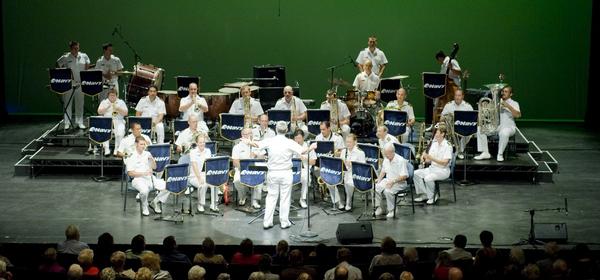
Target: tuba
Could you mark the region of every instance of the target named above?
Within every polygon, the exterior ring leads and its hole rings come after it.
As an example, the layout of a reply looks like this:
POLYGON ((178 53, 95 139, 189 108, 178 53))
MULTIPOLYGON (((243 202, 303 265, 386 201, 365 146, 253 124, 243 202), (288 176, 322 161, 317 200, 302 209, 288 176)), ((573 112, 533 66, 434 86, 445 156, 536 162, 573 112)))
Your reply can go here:
POLYGON ((247 97, 243 97, 243 102, 244 122, 244 127, 247 128, 251 128, 252 126, 251 104, 251 102, 250 97, 246 96, 247 97))
POLYGON ((495 134, 500 123, 501 102, 500 101, 500 92, 506 84, 498 83, 500 84, 490 84, 485 86, 490 89, 491 97, 482 97, 478 102, 478 125, 481 133, 489 136, 495 134))

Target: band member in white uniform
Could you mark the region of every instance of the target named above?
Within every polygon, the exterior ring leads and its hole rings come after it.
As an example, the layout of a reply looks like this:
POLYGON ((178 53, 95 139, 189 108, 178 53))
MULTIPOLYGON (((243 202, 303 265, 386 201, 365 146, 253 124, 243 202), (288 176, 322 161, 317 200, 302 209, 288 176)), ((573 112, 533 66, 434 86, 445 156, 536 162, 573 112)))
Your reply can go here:
POLYGON ((292 118, 291 121, 291 128, 294 132, 298 128, 303 130, 305 135, 309 134, 308 133, 308 128, 303 121, 306 119, 306 113, 307 109, 305 104, 301 99, 293 95, 293 88, 289 85, 283 88, 284 97, 278 100, 273 109, 278 110, 290 110, 292 118))
POLYGON ((378 142, 379 148, 382 154, 387 143, 399 143, 398 139, 388 133, 388 129, 387 127, 383 125, 379 125, 377 128, 376 135, 378 139, 378 142))
POLYGON ((403 111, 407 113, 407 118, 406 129, 405 133, 401 135, 401 143, 407 143, 408 137, 412 131, 412 128, 415 122, 415 117, 412 105, 406 101, 407 91, 403 88, 401 88, 396 91, 396 100, 392 100, 386 105, 385 110, 396 110, 403 111))
MULTIPOLYGON (((444 116, 448 114, 454 114, 454 111, 458 110, 461 111, 473 111, 473 108, 468 102, 464 101, 464 93, 462 89, 457 89, 454 93, 454 100, 449 102, 445 105, 441 114, 444 116)), ((466 146, 467 142, 470 138, 460 136, 460 140, 458 149, 458 153, 457 157, 463 160, 464 156, 463 154, 466 146)))
MULTIPOLYGON (((198 134, 195 139, 196 147, 191 150, 190 155, 190 162, 189 183, 193 186, 198 189, 198 203, 197 208, 198 212, 204 212, 205 199, 208 186, 206 182, 206 174, 202 170, 206 159, 211 157, 211 151, 205 147, 206 137, 204 134, 198 134)), ((210 186, 211 196, 210 210, 217 212, 220 211, 216 205, 217 201, 217 194, 215 186, 210 186)))
POLYGON ((148 202, 148 195, 151 190, 154 189, 158 190, 159 192, 152 202, 152 208, 157 213, 161 213, 161 210, 157 202, 165 203, 168 197, 169 193, 166 189, 166 184, 164 180, 155 177, 152 170, 156 168, 156 162, 150 153, 151 152, 145 151, 147 143, 144 137, 139 136, 135 139, 136 149, 125 162, 128 176, 133 177, 132 184, 133 188, 139 191, 141 203, 142 203, 142 213, 145 217, 149 215, 148 202))
POLYGON ((327 100, 321 103, 320 109, 325 110, 330 110, 331 117, 330 122, 331 128, 337 132, 339 130, 344 137, 350 133, 350 118, 351 114, 346 104, 340 100, 336 96, 336 92, 332 90, 328 90, 327 95, 327 100), (337 109, 337 117, 335 112, 337 109))
POLYGON ((321 133, 316 136, 314 140, 317 141, 333 141, 334 143, 334 153, 335 155, 339 155, 341 151, 345 146, 343 138, 338 134, 332 131, 330 122, 326 121, 325 121, 320 124, 320 129, 321 133))
MULTIPOLYGON (((251 120, 251 124, 256 123, 260 115, 264 114, 263 109, 259 101, 251 97, 251 90, 249 86, 242 86, 240 89, 240 97, 235 100, 230 108, 229 113, 234 114, 243 114, 248 116, 251 120), (245 112, 244 103, 244 98, 248 98, 249 106, 249 112, 245 112)), ((250 125, 245 123, 245 127, 251 127, 250 125)))
POLYGON ((375 91, 378 87, 380 82, 380 77, 376 74, 372 72, 373 65, 371 61, 367 59, 363 65, 363 71, 357 74, 352 85, 357 90, 361 92, 371 91, 375 91))
MULTIPOLYGON (((310 167, 315 165, 316 161, 316 154, 314 151, 310 151, 307 155, 294 155, 294 158, 300 158, 302 161, 302 169, 300 174, 301 176, 301 195, 299 201, 299 205, 303 208, 307 208, 307 204, 306 202, 308 190, 309 181, 309 177, 307 171, 310 167)), ((303 130, 297 129, 294 134, 294 141, 304 148, 308 148, 308 144, 304 141, 305 137, 305 134, 303 130)))
POLYGON ((157 93, 158 91, 157 87, 152 85, 148 90, 148 95, 140 99, 135 109, 136 111, 136 116, 141 117, 152 117, 152 125, 157 137, 157 143, 164 143, 164 139, 165 135, 164 131, 163 118, 166 113, 166 109, 165 104, 163 100, 157 97, 157 93))
POLYGON ((363 63, 367 59, 372 62, 373 66, 373 71, 377 76, 382 77, 385 68, 388 62, 384 52, 377 48, 377 38, 373 35, 368 38, 368 47, 363 50, 361 50, 355 61, 358 65, 359 71, 364 71, 363 63))
MULTIPOLYGON (((106 117, 113 117, 113 132, 115 136, 115 142, 114 155, 117 156, 117 150, 121 142, 125 135, 125 122, 124 118, 128 113, 128 108, 124 101, 118 98, 117 92, 115 88, 110 88, 108 94, 108 98, 104 99, 99 105, 97 111, 99 115, 106 117)), ((109 141, 103 143, 105 155, 110 155, 109 141)))
POLYGON ((180 161, 179 159, 178 163, 184 163, 189 162, 189 158, 188 154, 190 151, 194 142, 195 137, 200 134, 205 135, 205 141, 210 141, 205 131, 200 129, 199 125, 198 116, 195 114, 191 114, 188 119, 188 127, 180 132, 175 142, 176 148, 176 152, 181 154, 180 161))
MULTIPOLYGON (((113 55, 113 47, 111 43, 107 43, 102 46, 103 54, 96 62, 95 68, 101 70, 102 70, 103 79, 104 83, 108 84, 109 88, 114 88, 119 97, 119 87, 118 80, 119 78, 117 74, 118 71, 122 71, 124 67, 120 59, 113 55)), ((99 95, 99 100, 104 100, 109 90, 103 90, 99 95)))
POLYGON ((279 205, 280 212, 279 213, 280 225, 282 229, 288 228, 292 225, 289 220, 289 213, 291 194, 291 188, 293 180, 292 167, 292 158, 294 154, 303 154, 315 148, 317 144, 313 144, 308 148, 304 148, 291 139, 286 138, 287 127, 287 123, 283 121, 279 121, 276 125, 277 136, 256 142, 252 141, 247 138, 243 138, 242 142, 260 149, 266 149, 269 155, 267 163, 268 170, 266 179, 267 183, 268 194, 266 200, 265 214, 264 218, 263 227, 266 229, 273 227, 273 216, 278 197, 280 198, 279 205))
MULTIPOLYGON (((352 201, 354 190, 354 185, 352 177, 352 161, 363 163, 367 162, 365 154, 362 150, 358 148, 357 143, 357 139, 356 135, 351 133, 346 138, 346 148, 341 151, 340 159, 341 157, 343 159, 346 170, 344 174, 344 182, 346 201, 345 205, 340 201, 338 207, 340 209, 345 209, 346 211, 350 211, 352 207, 352 201)), ((334 190, 330 189, 330 193, 334 190)))
POLYGON ((438 198, 435 192, 435 181, 445 179, 450 176, 450 162, 452 159, 452 147, 445 138, 446 131, 439 127, 435 132, 434 138, 428 151, 423 152, 421 158, 421 162, 432 164, 425 168, 419 169, 415 171, 413 180, 415 185, 416 195, 415 202, 421 202, 425 200, 427 204, 434 204, 438 198))
MULTIPOLYGON (((513 92, 512 87, 508 86, 502 89, 501 102, 500 100, 501 106, 500 119, 499 126, 497 130, 499 140, 498 141, 498 146, 497 161, 504 161, 503 153, 508 143, 510 137, 516 133, 516 124, 514 120, 516 118, 520 118, 521 114, 520 110, 519 103, 512 99, 513 92)), ((486 135, 479 132, 477 134, 478 151, 482 153, 475 157, 476 160, 489 159, 491 156, 488 149, 488 140, 486 135)))
POLYGON ((199 86, 195 83, 190 83, 188 88, 189 90, 189 95, 181 99, 179 109, 180 112, 183 112, 182 120, 188 120, 191 115, 197 115, 198 125, 199 129, 204 131, 207 133, 209 132, 209 128, 204 120, 204 113, 208 112, 209 109, 205 98, 198 95, 199 86))
POLYGON ((382 193, 386 196, 387 217, 391 218, 394 214, 394 197, 397 192, 404 190, 408 188, 407 183, 408 173, 407 164, 411 164, 401 156, 395 153, 395 148, 392 142, 387 142, 383 148, 384 159, 382 165, 379 175, 376 181, 375 190, 376 190, 375 197, 375 204, 377 208, 374 214, 379 215, 383 214, 382 205, 382 193))
POLYGON ((263 114, 259 116, 258 124, 255 124, 252 130, 252 137, 254 141, 259 141, 264 140, 264 139, 273 137, 276 135, 274 131, 268 126, 269 122, 269 119, 267 114, 263 114))
MULTIPOLYGON (((233 147, 231 157, 234 168, 234 178, 233 183, 238 193, 238 203, 240 206, 244 206, 246 202, 246 193, 250 188, 241 184, 240 179, 240 159, 250 159, 259 158, 258 151, 257 151, 246 143, 246 141, 241 141, 233 147)), ((262 185, 252 187, 251 199, 253 207, 259 209, 260 207, 259 201, 261 201, 262 185)), ((249 128, 244 128, 241 132, 241 140, 250 139, 252 138, 252 130, 249 128)))
POLYGON ((132 154, 135 150, 136 146, 135 139, 140 136, 144 138, 147 143, 151 143, 150 137, 146 135, 141 133, 142 132, 142 128, 140 124, 136 122, 130 123, 131 134, 123 138, 117 150, 117 157, 126 158, 132 154))
POLYGON ((462 71, 458 62, 456 59, 452 59, 452 61, 450 64, 450 57, 445 55, 443 51, 438 51, 440 52, 436 53, 436 58, 437 62, 441 65, 440 72, 441 73, 446 74, 449 63, 451 66, 448 76, 454 82, 456 86, 460 87, 461 85, 461 77, 462 71))
POLYGON ((80 85, 81 83, 80 72, 90 68, 90 60, 86 53, 80 52, 80 44, 75 41, 69 42, 70 52, 63 55, 57 60, 56 65, 60 68, 69 68, 72 70, 73 80, 73 84, 76 88, 67 92, 62 95, 63 105, 65 109, 64 120, 64 129, 66 130, 70 129, 71 123, 69 120, 70 118, 74 125, 81 129, 85 129, 86 127, 83 122, 84 96, 80 85), (75 118, 73 119, 72 111, 73 103, 75 104, 75 118))

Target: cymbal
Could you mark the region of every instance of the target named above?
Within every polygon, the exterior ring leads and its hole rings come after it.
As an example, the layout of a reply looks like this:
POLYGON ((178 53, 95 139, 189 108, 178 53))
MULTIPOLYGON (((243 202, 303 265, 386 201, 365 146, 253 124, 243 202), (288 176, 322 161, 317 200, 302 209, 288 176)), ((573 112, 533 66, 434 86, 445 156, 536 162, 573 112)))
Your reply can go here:
POLYGON ((221 93, 225 93, 234 94, 239 93, 239 88, 229 87, 224 87, 217 90, 221 93))
POLYGON ((333 85, 338 85, 348 87, 352 87, 352 85, 348 82, 342 79, 336 78, 334 78, 333 81, 329 79, 328 81, 331 83, 335 84, 333 85))
POLYGON ((176 90, 160 90, 157 92, 163 94, 168 95, 176 95, 178 94, 176 90))
POLYGON ((495 89, 499 89, 504 87, 508 85, 509 84, 503 83, 497 83, 493 84, 489 84, 483 85, 486 87, 490 89, 490 90, 495 89))
POLYGON ((398 75, 394 76, 381 79, 383 80, 396 80, 401 79, 399 80, 409 78, 409 75, 398 75))
POLYGON ((115 72, 115 75, 132 75, 135 73, 132 71, 119 71, 115 72))
POLYGON ((260 89, 260 87, 258 86, 251 85, 250 88, 251 91, 255 91, 260 89))
POLYGON ((238 89, 242 87, 243 86, 247 86, 252 84, 252 82, 234 82, 232 83, 225 83, 224 86, 227 87, 238 88, 238 89))

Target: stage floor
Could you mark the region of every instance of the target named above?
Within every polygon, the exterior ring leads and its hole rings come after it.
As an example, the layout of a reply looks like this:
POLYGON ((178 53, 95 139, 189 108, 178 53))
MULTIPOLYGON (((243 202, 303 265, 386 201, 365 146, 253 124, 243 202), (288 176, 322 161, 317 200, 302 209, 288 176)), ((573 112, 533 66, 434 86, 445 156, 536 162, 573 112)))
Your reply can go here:
MULTIPOLYGON (((217 244, 237 244, 245 237, 253 239, 256 244, 276 244, 279 239, 286 239, 293 244, 321 241, 336 246, 335 233, 338 223, 354 222, 363 210, 364 204, 360 195, 355 195, 353 212, 334 216, 327 215, 322 209, 331 207, 316 205, 311 208, 311 213, 319 213, 311 218, 312 230, 320 235, 317 239, 305 240, 298 235, 307 228, 304 210, 290 213, 295 225, 285 230, 280 229, 276 218, 276 226, 269 230, 262 230, 262 218, 249 225, 252 216, 221 205, 225 216, 215 217, 200 215, 185 218, 185 223, 179 224, 155 220, 151 217, 141 218, 133 193, 128 194, 128 210, 124 213, 119 181, 96 183, 87 175, 54 175, 44 174, 33 179, 13 176, 13 165, 20 157, 20 150, 28 141, 53 125, 53 122, 3 125, 0 129, 0 154, 3 160, 0 169, 4 181, 0 186, 0 243, 54 243, 64 239, 64 228, 71 223, 80 225, 82 241, 94 243, 102 232, 110 232, 118 243, 128 244, 134 234, 143 233, 148 243, 159 244, 166 235, 175 235, 179 244, 199 244, 205 236, 211 236, 217 244)), ((490 230, 495 234, 494 243, 503 246, 508 246, 527 236, 529 228, 529 214, 525 211, 531 208, 552 208, 563 207, 563 197, 569 199, 569 214, 554 212, 537 212, 534 222, 567 223, 570 242, 600 243, 600 229, 597 225, 600 214, 599 170, 600 166, 599 137, 573 125, 542 125, 521 128, 530 139, 551 152, 560 163, 560 173, 554 175, 555 183, 481 184, 465 187, 457 186, 457 203, 452 202, 451 186, 442 185, 442 199, 436 206, 417 206, 414 216, 409 207, 402 207, 397 213, 396 220, 373 221, 374 243, 388 235, 393 237, 401 244, 412 244, 416 246, 443 246, 452 242, 446 238, 459 233, 465 234, 473 247, 477 244, 479 232, 484 229, 490 230)), ((172 211, 171 206, 164 206, 165 214, 172 211)), ((300 192, 296 191, 293 197, 297 198, 300 192)))

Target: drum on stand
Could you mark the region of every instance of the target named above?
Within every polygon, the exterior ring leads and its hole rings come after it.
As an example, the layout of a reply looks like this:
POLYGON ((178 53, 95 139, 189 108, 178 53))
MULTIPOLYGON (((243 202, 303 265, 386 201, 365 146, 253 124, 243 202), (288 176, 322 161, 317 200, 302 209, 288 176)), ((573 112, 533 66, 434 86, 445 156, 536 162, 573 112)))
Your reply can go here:
POLYGON ((218 121, 220 114, 229 112, 229 110, 234 101, 237 97, 237 90, 236 93, 218 92, 207 92, 199 93, 200 96, 205 98, 207 102, 208 108, 209 106, 209 111, 205 113, 205 118, 207 117, 214 122, 218 121))
POLYGON ((356 116, 351 117, 350 121, 351 125, 351 132, 358 136, 356 137, 364 138, 371 137, 375 136, 376 128, 374 119, 369 112, 365 110, 361 110, 356 112, 356 116))
POLYGON ((130 107, 135 107, 141 98, 147 95, 147 92, 150 86, 156 86, 160 90, 162 84, 162 80, 164 72, 164 69, 156 67, 152 65, 147 65, 139 63, 134 66, 133 75, 129 83, 127 89, 127 93, 126 100, 130 107))
POLYGON ((348 90, 345 97, 340 99, 344 100, 351 114, 351 117, 355 116, 358 105, 358 98, 359 94, 358 91, 354 90, 348 90))
POLYGON ((173 119, 174 119, 178 118, 180 114, 179 109, 181 99, 178 95, 177 91, 175 90, 159 90, 158 93, 158 97, 160 97, 165 103, 166 110, 167 114, 167 116, 173 119))

